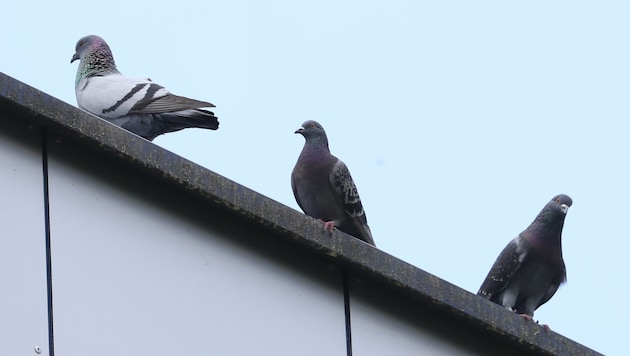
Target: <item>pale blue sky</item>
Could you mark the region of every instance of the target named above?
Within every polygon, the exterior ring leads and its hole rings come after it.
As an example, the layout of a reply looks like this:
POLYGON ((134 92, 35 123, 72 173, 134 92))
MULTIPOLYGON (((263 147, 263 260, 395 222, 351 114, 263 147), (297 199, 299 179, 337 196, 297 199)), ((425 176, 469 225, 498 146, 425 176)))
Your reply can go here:
POLYGON ((77 63, 69 64, 77 40, 84 35, 99 34, 110 44, 120 71, 129 76, 148 77, 177 94, 213 102, 221 124, 219 131, 188 130, 157 138, 154 143, 298 210, 288 180, 304 139, 292 133, 307 119, 317 119, 327 131, 332 151, 349 166, 362 198, 377 247, 471 292, 475 293, 501 249, 533 220, 542 207, 557 193, 567 193, 575 200, 565 222, 563 245, 569 280, 534 316, 555 331, 606 354, 619 355, 627 353, 630 288, 628 281, 628 211, 630 173, 627 169, 630 63, 627 40, 630 29, 630 2, 538 1, 516 4, 503 1, 311 1, 180 1, 163 5, 144 1, 72 2, 11 1, 3 6, 0 71, 76 106, 73 86, 77 63))

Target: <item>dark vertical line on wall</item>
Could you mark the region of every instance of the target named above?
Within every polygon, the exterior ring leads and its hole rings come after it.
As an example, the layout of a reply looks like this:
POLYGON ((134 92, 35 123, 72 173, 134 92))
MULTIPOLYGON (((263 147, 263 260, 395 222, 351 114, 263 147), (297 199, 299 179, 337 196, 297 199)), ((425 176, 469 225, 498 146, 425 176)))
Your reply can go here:
POLYGON ((350 307, 349 293, 348 276, 347 270, 344 266, 342 273, 342 279, 344 299, 345 322, 346 336, 347 356, 352 356, 352 343, 351 330, 350 307))
POLYGON ((49 356, 54 356, 53 308, 52 277, 51 239, 50 228, 49 192, 48 171, 47 133, 45 129, 42 129, 42 136, 41 140, 42 154, 43 183, 44 203, 45 235, 46 261, 47 287, 48 328, 48 342, 49 356))

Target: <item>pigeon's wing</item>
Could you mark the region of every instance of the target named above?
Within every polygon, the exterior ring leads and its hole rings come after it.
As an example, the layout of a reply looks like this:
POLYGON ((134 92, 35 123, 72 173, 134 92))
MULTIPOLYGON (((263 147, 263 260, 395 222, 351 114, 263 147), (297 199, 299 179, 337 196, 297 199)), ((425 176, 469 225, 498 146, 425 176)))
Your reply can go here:
POLYGON ((170 94, 166 89, 146 79, 134 79, 126 77, 120 74, 110 74, 101 76, 93 76, 82 80, 77 87, 77 101, 80 107, 99 116, 107 118, 117 118, 128 114, 133 110, 142 109, 156 99, 170 94))
POLYGON ((539 307, 547 302, 556 292, 561 284, 566 281, 566 269, 564 265, 564 261, 560 261, 560 264, 562 272, 559 279, 555 281, 554 281, 550 284, 537 307, 539 307))
POLYGON ((367 224, 367 220, 357 188, 346 165, 341 160, 337 160, 329 176, 329 183, 337 201, 341 206, 347 217, 347 219, 359 233, 361 238, 374 246, 374 242, 371 233, 367 224))
POLYGON ((522 264, 526 256, 526 252, 523 246, 524 240, 519 237, 514 239, 504 248, 491 268, 486 278, 482 284, 477 294, 491 300, 493 296, 503 290, 514 276, 522 264))
POLYGON ((208 102, 188 98, 171 94, 168 94, 160 96, 158 95, 160 86, 152 84, 153 88, 150 87, 146 94, 149 94, 152 89, 156 95, 146 97, 131 108, 130 113, 163 113, 172 112, 209 107, 214 107, 216 106, 208 102))
POLYGON ((551 284, 545 293, 545 294, 539 303, 536 308, 537 308, 546 303, 556 292, 559 289, 560 283, 553 283, 555 284, 551 284))
POLYGON ((337 160, 329 176, 329 182, 337 200, 341 205, 345 213, 352 218, 365 218, 365 215, 361 201, 355 184, 346 165, 341 160, 337 160))
POLYGON ((135 79, 126 77, 120 74, 111 74, 103 76, 95 76, 87 78, 84 83, 80 83, 77 93, 77 98, 81 108, 106 118, 115 118, 130 114, 160 114, 215 106, 211 103, 187 98, 171 94, 167 89, 147 79, 135 79))

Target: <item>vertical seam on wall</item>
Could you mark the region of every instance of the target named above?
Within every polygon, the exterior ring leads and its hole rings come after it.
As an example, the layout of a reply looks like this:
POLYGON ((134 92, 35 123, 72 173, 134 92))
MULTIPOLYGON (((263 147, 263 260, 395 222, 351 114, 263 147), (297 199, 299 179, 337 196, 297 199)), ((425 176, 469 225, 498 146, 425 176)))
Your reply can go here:
POLYGON ((46 129, 42 129, 41 145, 42 153, 43 192, 44 198, 45 239, 46 259, 47 294, 48 324, 48 342, 49 356, 54 356, 53 308, 52 277, 52 264, 51 247, 50 220, 49 199, 48 164, 47 139, 47 134, 46 129))
POLYGON ((342 279, 344 299, 345 324, 346 338, 347 356, 352 356, 352 347, 351 326, 350 309, 349 290, 347 269, 345 266, 342 271, 342 279))

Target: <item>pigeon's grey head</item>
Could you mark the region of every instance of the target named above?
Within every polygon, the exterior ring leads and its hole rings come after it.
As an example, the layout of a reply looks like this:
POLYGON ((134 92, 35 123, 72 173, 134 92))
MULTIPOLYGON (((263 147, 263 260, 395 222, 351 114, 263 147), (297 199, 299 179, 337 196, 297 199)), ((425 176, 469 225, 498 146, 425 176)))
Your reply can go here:
POLYGON ((111 50, 107 44, 101 37, 94 35, 89 35, 82 38, 76 43, 75 52, 71 59, 71 63, 77 60, 83 59, 87 54, 95 51, 96 50, 110 57, 113 63, 113 58, 111 54, 111 50))
POLYGON ((550 202, 545 206, 538 216, 536 220, 544 222, 563 221, 567 213, 569 208, 572 204, 572 199, 567 195, 563 194, 559 194, 552 198, 550 202))
POLYGON ((552 199, 548 205, 552 205, 554 209, 558 209, 559 208, 562 213, 566 215, 567 212, 569 208, 572 204, 572 199, 567 195, 563 194, 559 194, 553 198, 552 199))
POLYGON ((296 134, 300 134, 304 136, 307 141, 311 138, 320 137, 326 137, 326 134, 322 126, 317 122, 313 120, 308 120, 302 124, 302 126, 295 131, 296 134))

